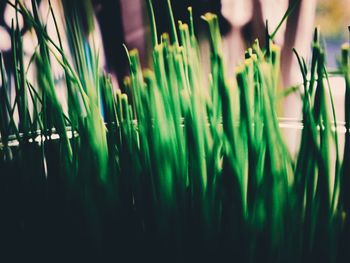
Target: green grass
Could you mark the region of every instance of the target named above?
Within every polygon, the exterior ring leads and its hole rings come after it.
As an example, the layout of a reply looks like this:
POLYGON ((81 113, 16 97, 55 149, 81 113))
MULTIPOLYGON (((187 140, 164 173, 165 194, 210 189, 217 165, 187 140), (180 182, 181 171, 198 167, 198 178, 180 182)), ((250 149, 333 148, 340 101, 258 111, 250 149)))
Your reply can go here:
MULTIPOLYGON (((346 122, 344 161, 340 159, 338 136, 332 127, 337 124, 325 62, 325 54, 316 29, 312 45, 313 51, 310 66, 295 51, 303 80, 301 95, 303 120, 300 148, 296 157, 291 156, 282 137, 278 119, 280 50, 273 42, 273 36, 266 30, 267 47, 260 47, 258 39, 246 52, 244 62, 236 68, 233 79, 225 70, 217 15, 208 13, 201 16, 207 25, 210 44, 210 75, 205 76, 190 7, 188 23, 181 21, 176 26, 168 0, 168 16, 171 22, 170 34, 158 35, 151 1, 147 1, 151 22, 153 70, 142 70, 137 50, 126 51, 130 67, 130 76, 125 79, 125 94, 113 88, 111 77, 104 73, 98 64, 98 54, 89 36, 93 29, 90 1, 81 6, 75 1, 63 1, 66 31, 59 32, 54 10, 49 11, 55 23, 59 41, 55 43, 46 31, 45 23, 39 14, 36 1, 32 0, 32 14, 19 0, 12 6, 22 15, 37 36, 38 44, 31 60, 38 70, 36 83, 29 83, 23 60, 23 47, 19 29, 12 25, 12 56, 14 67, 7 70, 0 55, 1 85, 0 89, 1 175, 1 203, 6 215, 0 222, 8 254, 19 260, 25 254, 27 258, 71 261, 115 259, 124 262, 147 260, 167 262, 229 261, 244 262, 346 262, 349 258, 349 169, 347 160, 350 154, 349 115, 349 46, 343 45, 340 70, 346 82, 345 110, 346 122), (52 58, 59 62, 63 70, 67 94, 68 114, 64 113, 63 102, 59 100, 51 66, 52 58), (15 98, 12 104, 9 96, 10 86, 7 80, 11 72, 15 80, 15 98), (66 33, 72 61, 62 47, 61 36, 66 33), (335 148, 335 165, 330 161, 335 148), (14 137, 18 145, 11 146, 14 137)), ((293 10, 293 5, 282 20, 293 10)))

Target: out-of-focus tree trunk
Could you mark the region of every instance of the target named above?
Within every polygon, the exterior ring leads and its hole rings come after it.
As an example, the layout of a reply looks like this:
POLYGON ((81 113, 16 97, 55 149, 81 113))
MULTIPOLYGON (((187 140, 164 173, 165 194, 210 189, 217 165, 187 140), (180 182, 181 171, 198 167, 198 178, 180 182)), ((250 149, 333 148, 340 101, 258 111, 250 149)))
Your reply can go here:
MULTIPOLYGON (((312 37, 313 35, 315 15, 317 0, 301 0, 300 4, 288 19, 283 50, 282 51, 282 62, 281 67, 284 87, 288 87, 302 82, 302 78, 300 72, 297 61, 292 52, 292 48, 295 48, 301 56, 306 57, 310 54, 312 37)), ((284 104, 284 116, 294 118, 301 118, 301 100, 297 94, 292 94, 286 98, 284 104)), ((290 4, 296 0, 289 0, 290 4)))
MULTIPOLYGON (((294 85, 296 81, 300 79, 297 68, 298 67, 297 62, 293 55, 291 51, 294 47, 302 56, 306 56, 310 50, 314 27, 315 13, 317 0, 301 0, 300 5, 298 5, 295 11, 291 15, 288 20, 285 35, 285 42, 282 55, 283 56, 282 67, 282 71, 284 78, 284 85, 287 86, 294 85)), ((291 5, 295 0, 289 0, 291 5)))

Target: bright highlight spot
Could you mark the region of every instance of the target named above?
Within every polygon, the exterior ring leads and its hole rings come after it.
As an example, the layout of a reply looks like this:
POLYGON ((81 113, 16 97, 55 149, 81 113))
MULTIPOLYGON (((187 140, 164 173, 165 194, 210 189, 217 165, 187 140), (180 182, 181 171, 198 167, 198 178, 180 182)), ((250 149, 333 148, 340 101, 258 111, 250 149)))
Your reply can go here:
POLYGON ((10 49, 11 47, 11 39, 9 33, 5 30, 6 29, 0 26, 0 34, 1 38, 0 45, 0 51, 6 51, 10 49))

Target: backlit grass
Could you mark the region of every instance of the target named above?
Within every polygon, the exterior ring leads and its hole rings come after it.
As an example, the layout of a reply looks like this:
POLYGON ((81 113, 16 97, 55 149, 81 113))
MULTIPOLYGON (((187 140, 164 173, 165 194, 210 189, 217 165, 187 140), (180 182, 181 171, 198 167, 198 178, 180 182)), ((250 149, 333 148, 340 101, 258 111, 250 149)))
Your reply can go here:
MULTIPOLYGON (((5 251, 4 256, 19 260, 23 258, 51 261, 104 261, 113 259, 117 261, 207 262, 346 262, 349 258, 349 172, 348 159, 350 154, 349 115, 349 45, 343 45, 340 71, 346 82, 345 108, 346 120, 345 149, 339 149, 338 134, 333 129, 337 124, 332 102, 327 108, 327 101, 332 101, 324 53, 317 29, 312 45, 312 57, 310 65, 295 51, 303 80, 301 91, 303 122, 300 148, 296 157, 290 155, 280 131, 276 105, 279 99, 280 51, 267 31, 267 47, 260 47, 258 39, 246 52, 245 59, 235 70, 233 78, 225 71, 217 15, 208 13, 201 16, 209 29, 211 73, 204 75, 190 7, 188 22, 179 21, 177 28, 168 2, 168 15, 171 22, 170 34, 157 34, 151 1, 147 1, 151 21, 153 70, 142 70, 137 50, 126 51, 130 67, 130 76, 125 79, 125 93, 113 88, 111 78, 98 65, 98 53, 89 35, 93 28, 90 2, 62 1, 67 32, 58 32, 58 44, 52 40, 33 0, 31 13, 20 0, 13 5, 35 32, 39 44, 31 60, 38 72, 35 83, 29 83, 23 60, 23 46, 19 29, 12 23, 12 49, 13 69, 6 69, 1 55, 0 122, 1 142, 0 181, 0 204, 4 213, 0 220, 5 251), (63 70, 67 95, 67 102, 59 101, 51 64, 52 59, 58 60, 63 70), (9 77, 11 73, 14 77, 15 99, 11 103, 9 77), (67 34, 70 50, 63 51, 60 34, 67 34), (66 114, 62 108, 65 102, 69 106, 66 114), (344 151, 343 161, 338 156, 344 151), (330 161, 335 151, 335 162, 330 161)), ((57 25, 54 9, 49 13, 57 25)))

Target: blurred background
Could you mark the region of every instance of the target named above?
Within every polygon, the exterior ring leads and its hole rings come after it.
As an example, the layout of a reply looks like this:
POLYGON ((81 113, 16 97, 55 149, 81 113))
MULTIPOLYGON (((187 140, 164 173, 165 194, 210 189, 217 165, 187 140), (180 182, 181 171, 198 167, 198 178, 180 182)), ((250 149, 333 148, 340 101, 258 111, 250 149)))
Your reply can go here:
MULTIPOLYGON (((274 31, 288 7, 298 3, 294 11, 280 29, 275 38, 275 42, 282 47, 282 57, 281 70, 282 74, 281 85, 284 89, 302 82, 297 63, 292 53, 293 46, 299 53, 307 59, 310 57, 311 40, 314 27, 318 25, 321 29, 323 41, 327 51, 327 63, 330 68, 336 68, 341 44, 348 40, 348 31, 347 27, 350 23, 350 0, 207 0, 172 0, 175 19, 188 22, 187 6, 192 6, 194 13, 196 33, 199 39, 202 52, 202 58, 205 69, 209 71, 209 47, 206 39, 207 31, 204 23, 199 17, 206 12, 212 12, 218 14, 224 43, 224 54, 228 72, 233 76, 234 69, 243 58, 244 51, 257 37, 262 45, 264 44, 265 23, 268 19, 270 32, 274 31)), ((100 62, 106 70, 114 76, 114 84, 121 87, 124 76, 128 73, 126 56, 122 45, 124 42, 129 49, 138 48, 141 57, 141 61, 144 67, 152 67, 149 19, 147 15, 146 0, 93 0, 96 26, 93 34, 102 56, 100 62)), ((0 49, 4 54, 7 66, 11 66, 10 52, 11 44, 10 32, 11 22, 15 12, 5 1, 0 0, 0 49)), ((157 25, 159 33, 168 32, 170 27, 166 12, 166 0, 153 0, 157 25)), ((283 116, 296 118, 301 115, 297 94, 288 97, 284 107, 283 116)), ((27 63, 34 50, 36 40, 20 18, 24 43, 24 48, 27 55, 27 63)), ((344 93, 341 81, 334 79, 335 97, 341 100, 344 93)), ((48 15, 48 0, 40 0, 39 4, 43 16, 48 15)), ((51 0, 52 4, 57 16, 60 15, 61 6, 60 1, 51 0)), ((55 32, 52 19, 47 18, 48 33, 55 32)), ((62 31, 64 32, 63 23, 59 23, 62 31)), ((30 5, 30 0, 24 0, 26 4, 30 5)), ((344 113, 339 113, 341 117, 344 113)))

